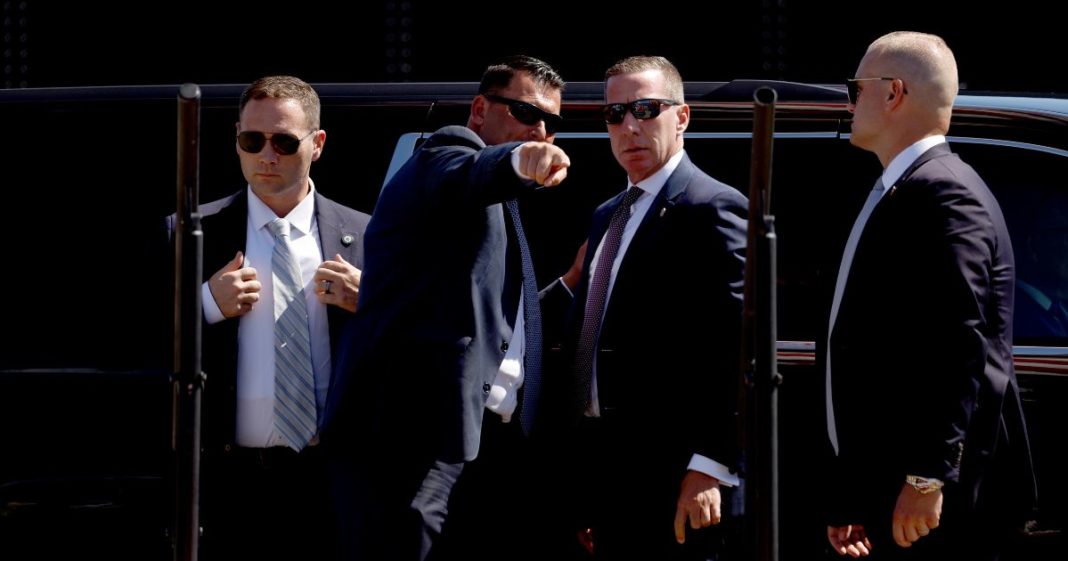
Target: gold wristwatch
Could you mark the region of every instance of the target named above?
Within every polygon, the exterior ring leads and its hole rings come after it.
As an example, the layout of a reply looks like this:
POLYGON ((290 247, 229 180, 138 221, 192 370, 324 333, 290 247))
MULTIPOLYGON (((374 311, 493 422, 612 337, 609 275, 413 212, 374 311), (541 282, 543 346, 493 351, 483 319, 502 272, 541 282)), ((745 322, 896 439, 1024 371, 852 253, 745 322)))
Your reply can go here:
POLYGON ((912 475, 906 475, 906 483, 908 484, 921 494, 928 494, 941 489, 944 484, 941 480, 933 478, 928 478, 912 475))

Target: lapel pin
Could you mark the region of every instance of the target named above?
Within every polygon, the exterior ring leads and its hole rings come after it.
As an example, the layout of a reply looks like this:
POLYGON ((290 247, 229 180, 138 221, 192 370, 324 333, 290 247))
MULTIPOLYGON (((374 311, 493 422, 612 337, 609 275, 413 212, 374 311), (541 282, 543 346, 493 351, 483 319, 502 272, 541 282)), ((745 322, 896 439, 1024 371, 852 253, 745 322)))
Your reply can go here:
POLYGON ((354 236, 350 234, 346 234, 341 237, 341 243, 346 247, 350 246, 355 240, 354 236))

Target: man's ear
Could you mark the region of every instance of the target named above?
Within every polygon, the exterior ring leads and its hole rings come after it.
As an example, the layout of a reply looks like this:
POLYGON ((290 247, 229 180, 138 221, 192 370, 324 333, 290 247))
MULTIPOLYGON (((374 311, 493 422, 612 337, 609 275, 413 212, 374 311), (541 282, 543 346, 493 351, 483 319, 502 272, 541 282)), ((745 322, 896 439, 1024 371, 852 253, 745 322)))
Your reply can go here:
POLYGON ((687 129, 690 118, 690 109, 688 105, 684 104, 679 107, 677 113, 678 117, 677 128, 677 133, 681 134, 687 129))
POLYGON ((895 106, 899 104, 904 100, 904 96, 906 93, 903 81, 894 79, 896 80, 891 81, 887 100, 891 105, 895 106))
POLYGON ((477 95, 472 101, 469 119, 469 126, 478 132, 474 127, 480 127, 484 124, 486 112, 488 108, 488 103, 486 98, 482 95, 477 95))

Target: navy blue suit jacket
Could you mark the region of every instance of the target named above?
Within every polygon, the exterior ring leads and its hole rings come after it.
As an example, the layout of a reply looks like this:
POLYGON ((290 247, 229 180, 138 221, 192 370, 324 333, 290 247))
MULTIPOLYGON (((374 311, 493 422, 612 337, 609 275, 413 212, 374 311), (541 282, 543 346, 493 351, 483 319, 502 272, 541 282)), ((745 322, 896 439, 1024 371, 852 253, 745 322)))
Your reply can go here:
MULTIPOLYGON (((612 414, 624 424, 633 423, 633 460, 678 474, 678 479, 666 478, 676 497, 678 484, 694 452, 734 468, 739 456, 736 428, 738 364, 747 231, 748 200, 739 191, 706 175, 685 154, 643 218, 625 253, 606 304, 596 358, 601 405, 613 409, 612 414)), ((623 192, 602 204, 593 216, 583 277, 577 289, 569 326, 568 348, 573 353, 581 329, 588 290, 590 265, 614 210, 623 198, 623 192)), ((574 356, 568 356, 563 367, 569 375, 574 356)), ((578 396, 578 388, 570 387, 568 396, 578 396)), ((582 407, 567 407, 574 414, 582 407)))
POLYGON ((398 442, 404 442, 402 453, 450 462, 471 461, 478 453, 485 399, 511 339, 512 329, 503 308, 508 236, 502 203, 535 186, 518 178, 511 165, 511 152, 519 142, 487 147, 475 133, 466 127, 448 126, 428 138, 384 188, 367 229, 365 245, 366 266, 362 277, 359 309, 346 332, 328 401, 324 443, 396 451, 398 442))
MULTIPOLYGON (((830 523, 879 522, 878 529, 889 531, 888 520, 906 474, 938 478, 946 482, 944 519, 960 508, 970 512, 982 503, 999 509, 1031 506, 1034 499, 1034 479, 1013 362, 1012 339, 1014 257, 1006 225, 997 201, 975 171, 941 143, 921 155, 875 207, 859 240, 830 341, 832 352, 832 398, 841 453, 834 460, 835 488, 843 490, 832 504, 830 523), (1000 473, 1000 482, 987 476, 1000 473)), ((820 345, 820 374, 827 358, 820 345)))

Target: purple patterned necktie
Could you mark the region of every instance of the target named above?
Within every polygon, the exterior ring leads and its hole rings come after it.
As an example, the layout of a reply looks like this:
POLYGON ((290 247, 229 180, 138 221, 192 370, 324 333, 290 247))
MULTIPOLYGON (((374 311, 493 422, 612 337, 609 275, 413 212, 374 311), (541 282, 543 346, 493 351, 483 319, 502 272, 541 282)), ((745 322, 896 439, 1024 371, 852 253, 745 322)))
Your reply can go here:
POLYGON ((593 358, 600 330, 612 268, 618 252, 625 226, 630 217, 630 209, 643 191, 636 187, 630 187, 613 213, 606 231, 594 274, 590 280, 581 332, 575 358, 575 371, 578 381, 578 401, 584 410, 588 408, 591 396, 593 358))

